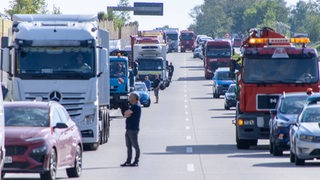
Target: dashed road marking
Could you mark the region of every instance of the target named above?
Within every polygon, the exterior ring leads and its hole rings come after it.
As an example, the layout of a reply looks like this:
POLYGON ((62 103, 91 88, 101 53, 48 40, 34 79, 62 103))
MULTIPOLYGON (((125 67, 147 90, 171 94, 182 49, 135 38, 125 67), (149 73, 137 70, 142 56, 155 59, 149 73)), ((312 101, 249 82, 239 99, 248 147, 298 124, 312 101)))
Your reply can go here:
POLYGON ((187 97, 187 94, 184 94, 184 97, 187 97))
POLYGON ((190 126, 186 126, 185 128, 186 130, 190 130, 192 128, 190 126))
POLYGON ((184 101, 186 104, 188 102, 186 98, 184 101))
POLYGON ((187 111, 185 111, 185 114, 188 115, 190 113, 187 111))
POLYGON ((186 152, 189 153, 193 153, 193 148, 191 147, 186 147, 186 152))
POLYGON ((188 122, 189 120, 189 118, 184 119, 188 122))
POLYGON ((191 140, 193 138, 189 135, 187 135, 186 138, 187 140, 191 140))
POLYGON ((185 105, 186 110, 188 107, 188 105, 185 105))
POLYGON ((189 163, 188 165, 187 163, 187 171, 190 172, 194 172, 195 171, 194 164, 189 163))

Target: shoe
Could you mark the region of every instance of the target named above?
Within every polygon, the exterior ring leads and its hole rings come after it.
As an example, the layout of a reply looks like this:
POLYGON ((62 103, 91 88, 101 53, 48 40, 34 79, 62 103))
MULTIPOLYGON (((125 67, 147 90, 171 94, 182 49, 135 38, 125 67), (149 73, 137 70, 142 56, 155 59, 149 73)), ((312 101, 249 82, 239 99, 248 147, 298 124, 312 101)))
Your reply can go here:
POLYGON ((138 167, 139 165, 139 163, 138 162, 134 162, 130 165, 133 167, 138 167))
POLYGON ((127 167, 131 166, 131 163, 127 162, 124 163, 119 166, 123 167, 127 167))

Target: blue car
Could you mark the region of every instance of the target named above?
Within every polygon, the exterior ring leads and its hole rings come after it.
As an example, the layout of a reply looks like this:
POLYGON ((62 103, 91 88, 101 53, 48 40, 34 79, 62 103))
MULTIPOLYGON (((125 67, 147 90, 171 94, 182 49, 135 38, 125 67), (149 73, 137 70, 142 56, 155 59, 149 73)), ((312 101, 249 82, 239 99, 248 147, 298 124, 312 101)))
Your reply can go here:
POLYGON ((151 104, 150 94, 145 84, 146 83, 140 82, 136 82, 135 85, 135 92, 137 92, 139 94, 140 98, 140 104, 144 106, 145 107, 149 107, 151 104))
POLYGON ((270 153, 274 155, 274 156, 278 156, 282 155, 284 150, 290 150, 290 137, 289 133, 291 125, 295 123, 299 115, 302 111, 307 101, 308 97, 306 93, 284 93, 279 99, 277 103, 276 109, 271 111, 271 118, 269 122, 270 132, 270 137, 269 142, 270 146, 270 153))
POLYGON ((225 94, 228 90, 230 85, 235 83, 233 79, 230 76, 230 72, 229 68, 218 68, 215 72, 213 78, 212 77, 213 83, 213 98, 218 98, 222 95, 226 95, 225 94))

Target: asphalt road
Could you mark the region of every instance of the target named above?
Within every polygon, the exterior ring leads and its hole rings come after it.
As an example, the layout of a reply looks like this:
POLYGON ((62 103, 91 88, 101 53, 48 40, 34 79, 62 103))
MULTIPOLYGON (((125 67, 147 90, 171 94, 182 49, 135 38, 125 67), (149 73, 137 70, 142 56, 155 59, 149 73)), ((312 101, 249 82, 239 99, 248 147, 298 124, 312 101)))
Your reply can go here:
MULTIPOLYGON (((176 53, 168 55, 168 59, 175 65, 175 72, 172 85, 164 91, 160 91, 160 104, 152 104, 150 108, 143 108, 139 138, 142 152, 140 167, 120 168, 119 164, 124 162, 126 158, 126 150, 124 140, 124 119, 119 117, 113 118, 111 136, 108 144, 101 146, 98 151, 84 152, 83 173, 80 180, 183 180, 218 180, 241 179, 245 180, 282 179, 298 180, 319 179, 319 171, 320 165, 319 161, 307 162, 306 167, 297 167, 289 163, 289 156, 288 152, 282 157, 272 157, 268 151, 268 141, 259 141, 259 145, 249 150, 237 150, 235 144, 234 126, 231 122, 235 114, 234 110, 224 111, 223 106, 223 98, 217 99, 212 99, 211 81, 205 80, 201 60, 192 58, 192 53, 176 53)), ((18 175, 8 174, 5 179, 20 179, 25 176, 31 179, 37 179, 39 175, 18 175)), ((59 179, 67 178, 65 173, 62 171, 57 174, 59 179)), ((116 117, 120 112, 112 112, 116 117)))

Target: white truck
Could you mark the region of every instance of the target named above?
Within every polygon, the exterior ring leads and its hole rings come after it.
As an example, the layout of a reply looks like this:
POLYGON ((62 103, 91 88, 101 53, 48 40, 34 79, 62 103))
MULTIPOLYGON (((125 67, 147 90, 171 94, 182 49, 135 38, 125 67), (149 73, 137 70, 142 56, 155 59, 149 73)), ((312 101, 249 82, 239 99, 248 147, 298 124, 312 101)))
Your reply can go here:
POLYGON ((15 101, 28 100, 57 101, 65 107, 72 118, 80 129, 85 149, 92 150, 96 150, 99 145, 108 142, 110 122, 109 114, 110 106, 109 59, 108 51, 109 35, 108 31, 103 30, 99 28, 96 15, 26 15, 14 15, 13 19, 14 21, 8 41, 8 47, 4 49, 2 65, 4 73, 7 77, 8 99, 15 101))
POLYGON ((168 77, 168 62, 166 58, 167 51, 166 46, 165 44, 135 44, 134 47, 134 59, 138 64, 138 75, 137 80, 143 81, 146 75, 147 76, 148 75, 151 82, 155 79, 155 75, 159 75, 160 79, 165 86, 163 87, 167 87, 170 85, 170 81, 168 77))

